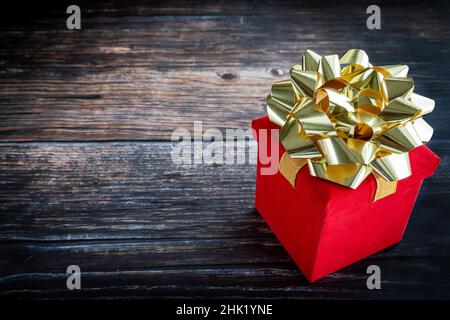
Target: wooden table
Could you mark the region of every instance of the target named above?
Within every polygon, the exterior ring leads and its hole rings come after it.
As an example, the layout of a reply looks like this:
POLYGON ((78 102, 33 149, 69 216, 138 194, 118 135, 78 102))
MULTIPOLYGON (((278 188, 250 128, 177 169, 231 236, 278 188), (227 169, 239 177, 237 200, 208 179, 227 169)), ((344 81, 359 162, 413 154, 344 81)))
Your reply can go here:
POLYGON ((0 23, 0 298, 23 298, 209 297, 363 298, 450 298, 450 225, 449 202, 450 167, 449 50, 450 36, 448 4, 432 4, 428 1, 406 6, 382 4, 382 30, 366 29, 366 3, 343 4, 337 0, 324 5, 314 2, 205 2, 165 1, 157 4, 117 3, 111 1, 94 4, 79 2, 82 13, 82 31, 66 30, 66 6, 35 7, 30 15, 0 23), (193 120, 203 120, 203 129, 248 128, 251 119, 264 115, 264 101, 273 82, 288 77, 290 66, 300 60, 301 53, 309 47, 321 54, 343 53, 349 48, 363 48, 377 65, 407 63, 416 82, 416 92, 435 99, 437 107, 433 114, 426 117, 436 130, 430 148, 443 158, 436 175, 424 183, 403 241, 397 245, 311 284, 306 281, 254 208, 255 164, 177 166, 170 160, 171 134, 177 128, 193 129, 193 120), (74 263, 82 269, 82 291, 66 289, 66 268, 74 263), (368 290, 366 268, 372 264, 378 264, 382 271, 382 290, 368 290))

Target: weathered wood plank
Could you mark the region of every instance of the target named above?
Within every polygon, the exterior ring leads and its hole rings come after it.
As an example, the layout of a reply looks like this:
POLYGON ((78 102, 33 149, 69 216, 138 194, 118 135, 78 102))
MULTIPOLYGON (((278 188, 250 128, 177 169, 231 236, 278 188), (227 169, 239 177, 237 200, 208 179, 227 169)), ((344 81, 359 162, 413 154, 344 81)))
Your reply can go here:
MULTIPOLYGON (((240 237, 244 235, 265 236, 270 232, 253 207, 255 168, 254 164, 232 165, 201 165, 181 166, 173 164, 170 155, 173 143, 145 143, 120 142, 114 143, 66 143, 0 144, 0 240, 43 240, 172 238, 240 237)), ((424 183, 421 193, 424 197, 422 207, 424 220, 447 219, 445 200, 449 191, 449 141, 437 140, 430 145, 444 160, 435 175, 424 183), (437 195, 432 201, 427 199, 432 195, 437 195)))
POLYGON ((279 297, 302 299, 306 298, 361 299, 390 299, 394 298, 409 299, 441 299, 449 297, 449 283, 443 279, 448 279, 449 275, 447 266, 450 262, 449 257, 439 257, 417 258, 413 257, 385 258, 375 256, 356 263, 313 284, 308 284, 300 272, 292 263, 284 264, 263 264, 232 266, 210 266, 138 269, 140 270, 117 270, 94 272, 82 271, 82 289, 71 291, 66 288, 66 266, 56 273, 20 273, 0 278, 0 297, 14 297, 40 299, 100 298, 104 299, 133 298, 207 297, 205 298, 222 297, 246 298, 255 297, 279 297), (379 265, 382 271, 382 290, 368 290, 366 286, 366 268, 373 263, 379 265))
POLYGON ((449 277, 449 252, 441 244, 449 241, 448 230, 438 234, 420 233, 424 225, 414 228, 419 224, 414 215, 411 227, 401 243, 327 277, 314 284, 308 284, 274 237, 207 240, 121 241, 72 241, 60 243, 48 242, 37 242, 3 243, 0 247, 0 270, 0 292, 3 297, 40 298, 115 297, 201 296, 205 297, 220 296, 266 297, 270 296, 308 298, 448 298, 450 284, 444 280, 449 277), (69 264, 77 264, 82 268, 83 288, 82 292, 71 292, 65 289, 65 270, 69 264), (371 264, 379 264, 383 273, 382 291, 368 291, 365 286, 366 277, 365 270, 371 264))
MULTIPOLYGON (((171 268, 198 268, 204 266, 215 267, 253 265, 266 265, 270 264, 288 267, 293 263, 278 241, 273 235, 259 236, 254 233, 250 232, 236 238, 199 239, 141 240, 115 240, 53 241, 16 241, 0 243, 0 276, 7 277, 14 274, 31 273, 57 273, 73 263, 82 266, 84 271, 93 272, 134 269, 171 268)), ((414 259, 450 258, 450 253, 442 248, 439 244, 443 242, 448 243, 450 239, 448 233, 440 232, 439 237, 430 237, 428 230, 422 232, 412 225, 405 238, 400 244, 376 254, 372 258, 381 260, 414 257, 414 259)), ((414 217, 412 224, 416 224, 422 219, 414 217)))
POLYGON ((73 263, 82 266, 85 271, 93 272, 134 269, 136 270, 158 268, 197 268, 201 266, 205 266, 250 265, 281 264, 291 263, 290 259, 276 239, 271 235, 256 237, 254 233, 249 235, 243 234, 241 238, 182 240, 124 240, 44 242, 6 242, 0 244, 0 276, 25 273, 46 273, 59 272, 73 263))
MULTIPOLYGON (((383 32, 368 31, 365 26, 365 6, 347 6, 348 14, 335 15, 336 6, 305 6, 293 3, 278 5, 271 3, 265 7, 247 2, 243 15, 239 15, 239 5, 225 15, 202 15, 165 15, 165 8, 148 9, 137 6, 124 7, 122 17, 118 9, 107 10, 108 4, 88 12, 81 32, 71 32, 64 29, 64 24, 55 17, 46 19, 43 25, 38 24, 31 30, 0 28, 0 109, 0 140, 135 140, 148 139, 169 140, 171 132, 177 127, 191 127, 193 120, 203 120, 205 128, 247 127, 251 119, 263 114, 264 100, 273 82, 285 78, 291 65, 299 61, 300 53, 309 47, 323 54, 342 53, 348 48, 357 47, 365 49, 377 64, 404 63, 410 65, 412 75, 417 82, 416 91, 437 100, 437 110, 428 118, 435 128, 437 138, 443 138, 445 125, 450 121, 450 111, 444 108, 448 95, 446 75, 450 73, 450 65, 447 57, 450 35, 447 18, 448 6, 424 8, 420 6, 404 8, 387 6, 383 11, 383 32), (139 16, 147 10, 156 10, 152 16, 139 16), (252 15, 250 9, 256 7, 256 13, 252 15), (419 30, 415 21, 421 21, 419 30)), ((214 8, 222 8, 223 4, 209 4, 214 8)))
POLYGON ((119 238, 214 237, 239 236, 253 229, 262 234, 267 234, 268 230, 253 208, 255 169, 254 165, 206 165, 176 166, 171 159, 172 143, 124 143, 64 143, 4 144, 0 146, 0 238, 4 240, 13 239, 72 239, 119 238))

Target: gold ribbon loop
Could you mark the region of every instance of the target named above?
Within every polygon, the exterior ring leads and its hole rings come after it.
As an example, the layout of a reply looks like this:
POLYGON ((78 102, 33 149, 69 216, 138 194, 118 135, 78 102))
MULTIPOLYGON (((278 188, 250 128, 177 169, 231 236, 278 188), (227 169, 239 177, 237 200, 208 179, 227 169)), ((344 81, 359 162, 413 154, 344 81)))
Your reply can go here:
POLYGON ((422 110, 409 100, 402 97, 398 97, 390 102, 382 111, 379 115, 384 121, 396 124, 401 122, 410 120, 417 114, 422 110))
POLYGON ((384 77, 384 83, 386 90, 386 97, 388 101, 390 101, 398 97, 403 97, 408 98, 411 94, 414 88, 414 84, 412 78, 402 77, 384 77))
POLYGON ((369 67, 369 58, 367 54, 362 50, 358 49, 350 49, 341 57, 340 62, 341 64, 346 65, 357 65, 363 68, 365 68, 369 67))

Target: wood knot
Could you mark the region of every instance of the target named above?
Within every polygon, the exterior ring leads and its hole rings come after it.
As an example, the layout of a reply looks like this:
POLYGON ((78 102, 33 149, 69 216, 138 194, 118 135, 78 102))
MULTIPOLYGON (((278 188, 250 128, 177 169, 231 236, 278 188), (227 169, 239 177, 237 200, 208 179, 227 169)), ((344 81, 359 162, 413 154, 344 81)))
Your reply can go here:
POLYGON ((238 77, 237 74, 231 73, 218 73, 216 74, 224 80, 232 80, 237 78, 238 77))
POLYGON ((269 71, 272 76, 280 76, 284 75, 284 74, 283 70, 279 69, 277 69, 271 68, 269 71))

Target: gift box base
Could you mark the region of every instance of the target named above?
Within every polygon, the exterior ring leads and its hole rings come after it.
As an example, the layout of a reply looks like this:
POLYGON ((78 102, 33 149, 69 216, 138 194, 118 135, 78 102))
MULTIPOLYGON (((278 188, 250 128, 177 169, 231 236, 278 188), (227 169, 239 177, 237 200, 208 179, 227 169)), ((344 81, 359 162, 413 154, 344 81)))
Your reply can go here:
POLYGON ((387 204, 385 203, 374 204, 370 211, 356 212, 342 212, 340 216, 332 219, 324 219, 322 223, 311 221, 311 213, 322 217, 327 213, 305 204, 295 207, 289 205, 296 200, 297 195, 294 190, 289 190, 290 185, 274 189, 273 186, 285 184, 284 177, 275 176, 260 176, 257 183, 255 203, 255 207, 277 237, 291 257, 309 281, 313 282, 325 276, 401 241, 421 182, 414 183, 403 197, 408 197, 408 201, 402 201, 401 197, 387 204), (310 230, 305 230, 308 225, 312 226, 310 230))

